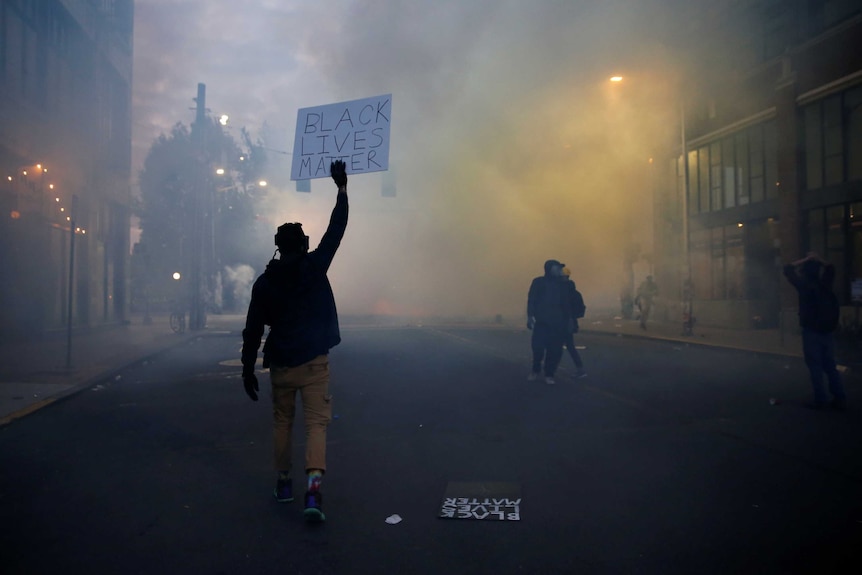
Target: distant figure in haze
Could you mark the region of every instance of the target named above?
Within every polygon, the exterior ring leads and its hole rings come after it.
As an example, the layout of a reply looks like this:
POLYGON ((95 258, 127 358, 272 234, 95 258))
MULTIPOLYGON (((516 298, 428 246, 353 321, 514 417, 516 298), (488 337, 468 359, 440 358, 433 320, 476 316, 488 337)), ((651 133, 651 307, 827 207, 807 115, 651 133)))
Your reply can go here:
POLYGON ((651 275, 648 275, 646 279, 638 286, 636 300, 640 313, 640 327, 645 330, 647 321, 650 314, 654 299, 658 293, 658 288, 651 275))
POLYGON ((531 344, 533 357, 531 372, 528 377, 529 382, 538 379, 544 363, 545 383, 555 385, 554 375, 562 356, 562 348, 571 333, 570 325, 573 318, 571 306, 572 302, 569 287, 574 285, 562 273, 564 265, 556 260, 547 260, 544 265, 545 275, 534 278, 529 289, 527 311, 527 328, 532 330, 531 344))
POLYGON ((254 402, 258 400, 258 382, 254 372, 257 354, 266 325, 271 326, 263 350, 263 366, 270 368, 273 403, 274 466, 277 474, 274 496, 278 502, 293 502, 292 477, 292 432, 297 391, 301 396, 305 425, 305 473, 307 481, 304 515, 308 521, 325 521, 320 486, 326 467, 326 435, 332 412, 328 351, 341 341, 334 297, 327 276, 327 272, 344 235, 348 220, 347 177, 344 162, 336 161, 329 168, 338 190, 336 201, 328 227, 316 249, 309 252, 308 238, 299 223, 287 223, 279 227, 275 236, 275 244, 282 258, 270 260, 265 271, 254 283, 243 336, 242 375, 245 391, 254 402))
POLYGON ((577 289, 575 283, 571 278, 571 272, 568 267, 563 267, 562 273, 567 280, 567 291, 571 300, 572 320, 569 326, 567 326, 567 338, 564 344, 576 367, 576 378, 583 378, 587 375, 580 355, 575 346, 573 339, 573 334, 579 331, 578 319, 583 318, 586 310, 582 294, 577 289))
POLYGON ((833 333, 839 323, 840 307, 832 288, 835 275, 834 266, 823 261, 811 251, 806 257, 784 266, 783 272, 785 276, 798 292, 798 308, 799 322, 802 329, 802 338, 804 359, 809 371, 814 394, 814 402, 808 406, 819 410, 829 405, 839 410, 846 409, 846 397, 834 357, 834 342, 833 333), (824 372, 828 380, 829 390, 832 396, 831 404, 827 402, 827 397, 822 384, 824 372))

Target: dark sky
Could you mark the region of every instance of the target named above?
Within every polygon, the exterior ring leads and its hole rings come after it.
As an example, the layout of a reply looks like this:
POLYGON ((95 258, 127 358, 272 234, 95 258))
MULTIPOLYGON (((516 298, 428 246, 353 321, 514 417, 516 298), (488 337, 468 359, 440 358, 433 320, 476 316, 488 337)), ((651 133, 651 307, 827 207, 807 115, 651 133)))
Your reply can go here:
MULTIPOLYGON (((191 123, 197 82, 207 84, 207 107, 216 115, 228 113, 234 126, 244 126, 275 148, 290 151, 298 108, 392 93, 393 97, 390 166, 397 180, 397 198, 380 197, 381 174, 361 174, 350 179, 351 223, 330 275, 344 313, 378 312, 453 315, 523 315, 528 284, 549 257, 567 262, 590 307, 614 304, 619 292, 622 246, 630 233, 649 250, 652 212, 651 190, 657 170, 667 169, 665 161, 649 163, 658 143, 675 130, 674 61, 662 31, 670 29, 667 6, 655 0, 552 1, 478 0, 397 1, 385 0, 272 0, 240 3, 223 0, 137 0, 136 5, 134 107, 134 159, 137 171, 153 139, 177 122, 191 123), (626 76, 623 84, 611 85, 607 79, 616 72, 626 76)), ((272 179, 286 183, 266 200, 275 222, 302 220, 315 243, 320 237, 335 195, 331 181, 314 180, 311 194, 297 194, 288 180, 289 157, 274 155, 272 179)), ((253 264, 259 273, 270 254, 253 264)))

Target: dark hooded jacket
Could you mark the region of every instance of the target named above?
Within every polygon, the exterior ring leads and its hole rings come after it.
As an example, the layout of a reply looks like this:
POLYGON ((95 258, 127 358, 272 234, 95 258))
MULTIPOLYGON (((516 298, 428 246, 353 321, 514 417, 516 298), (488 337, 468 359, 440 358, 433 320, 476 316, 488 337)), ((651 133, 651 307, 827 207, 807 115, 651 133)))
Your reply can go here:
POLYGON ((572 325, 573 315, 573 299, 571 291, 574 287, 574 283, 564 276, 555 276, 551 274, 551 268, 555 265, 563 265, 555 260, 547 260, 544 267, 545 275, 534 279, 531 284, 528 295, 527 316, 535 318, 536 324, 543 324, 547 326, 564 328, 572 325))
POLYGON ((328 226, 317 249, 304 254, 287 254, 270 261, 265 271, 254 283, 243 336, 242 362, 244 376, 253 373, 258 350, 266 325, 271 327, 264 346, 264 367, 275 365, 292 367, 301 365, 320 355, 327 354, 329 350, 341 341, 335 300, 326 274, 344 235, 348 219, 348 203, 346 193, 339 193, 328 226))
POLYGON ((830 264, 822 264, 817 261, 807 261, 801 267, 801 271, 791 264, 785 265, 783 271, 785 276, 798 292, 798 311, 800 327, 820 333, 830 333, 836 329, 840 312, 839 305, 833 291, 835 272, 834 266, 830 264))

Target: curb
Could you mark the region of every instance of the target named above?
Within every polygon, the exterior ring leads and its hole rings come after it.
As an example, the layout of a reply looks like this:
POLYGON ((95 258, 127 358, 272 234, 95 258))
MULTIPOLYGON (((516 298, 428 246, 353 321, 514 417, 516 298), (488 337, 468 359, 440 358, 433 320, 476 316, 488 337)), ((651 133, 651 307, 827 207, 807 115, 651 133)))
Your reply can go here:
POLYGON ((179 342, 175 341, 163 346, 126 360, 103 371, 87 377, 79 383, 73 385, 68 388, 0 418, 0 429, 2 429, 15 421, 53 404, 68 398, 105 379, 112 379, 121 372, 139 363, 156 357, 179 345, 184 345, 199 338, 225 335, 217 331, 216 333, 191 333, 179 342))
POLYGON ((591 335, 601 335, 613 337, 624 337, 633 339, 650 340, 657 340, 683 344, 724 349, 733 351, 788 358, 802 358, 802 355, 794 352, 786 351, 758 349, 742 346, 709 341, 700 341, 696 339, 696 335, 687 337, 683 336, 650 335, 646 334, 618 332, 614 332, 607 330, 598 330, 588 328, 579 330, 579 333, 587 333, 591 335))

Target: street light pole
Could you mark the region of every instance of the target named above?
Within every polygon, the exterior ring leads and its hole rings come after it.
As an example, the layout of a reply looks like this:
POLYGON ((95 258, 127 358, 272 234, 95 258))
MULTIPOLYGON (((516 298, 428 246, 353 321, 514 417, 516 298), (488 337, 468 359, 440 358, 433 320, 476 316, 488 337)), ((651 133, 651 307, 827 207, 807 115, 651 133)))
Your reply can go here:
MULTIPOLYGON (((190 285, 190 308, 189 327, 193 330, 203 329, 206 323, 204 305, 202 293, 202 280, 203 270, 202 259, 204 251, 204 232, 203 211, 204 207, 203 194, 203 184, 199 175, 193 179, 193 228, 192 232, 193 244, 191 252, 192 260, 192 269, 190 285)), ((199 82, 197 89, 195 126, 193 132, 197 149, 201 155, 201 159, 205 158, 205 125, 206 121, 205 84, 199 82)))

